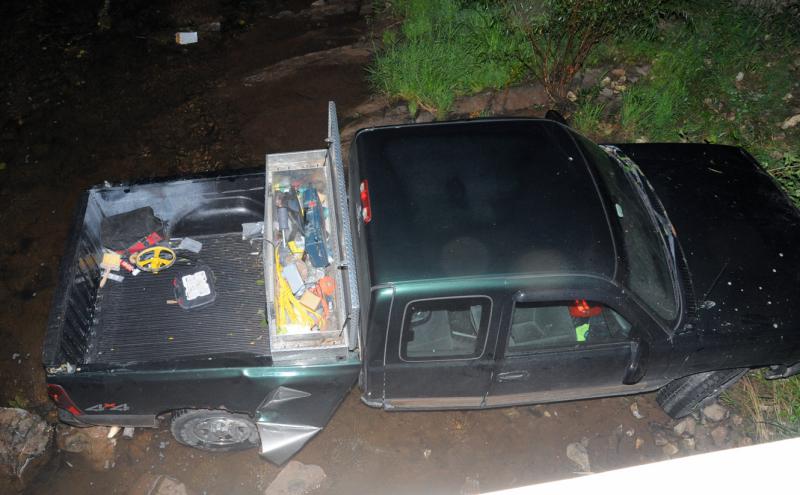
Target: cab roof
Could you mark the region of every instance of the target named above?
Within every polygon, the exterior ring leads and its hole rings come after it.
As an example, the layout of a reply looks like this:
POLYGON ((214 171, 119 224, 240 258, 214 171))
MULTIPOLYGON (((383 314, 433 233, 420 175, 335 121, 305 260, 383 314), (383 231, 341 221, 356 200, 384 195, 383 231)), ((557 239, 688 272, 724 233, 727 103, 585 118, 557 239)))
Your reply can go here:
POLYGON ((372 221, 361 225, 365 239, 372 285, 405 281, 490 275, 546 273, 553 274, 594 274, 613 280, 616 267, 614 243, 604 205, 589 166, 567 127, 549 120, 519 119, 492 119, 364 129, 356 135, 353 147, 360 180, 368 180, 372 221))

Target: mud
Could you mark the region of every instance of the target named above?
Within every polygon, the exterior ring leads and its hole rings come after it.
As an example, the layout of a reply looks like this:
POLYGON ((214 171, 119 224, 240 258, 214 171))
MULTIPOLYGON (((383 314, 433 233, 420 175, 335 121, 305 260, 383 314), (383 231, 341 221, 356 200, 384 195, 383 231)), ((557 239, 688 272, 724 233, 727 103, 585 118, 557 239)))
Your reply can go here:
MULTIPOLYGON (((59 264, 73 210, 81 191, 95 183, 172 175, 189 172, 262 166, 265 153, 322 147, 326 129, 326 101, 335 100, 343 116, 368 99, 363 50, 335 50, 330 65, 314 55, 314 63, 245 84, 245 79, 283 61, 333 48, 363 43, 370 25, 354 13, 325 17, 274 14, 308 8, 310 1, 237 1, 112 2, 111 29, 102 31, 96 26, 100 2, 9 1, 0 6, 0 68, 4 75, 0 93, 0 221, 0 340, 0 402, 25 407, 54 420, 53 410, 46 397, 40 353, 59 264), (220 33, 200 33, 199 44, 180 47, 170 40, 177 27, 220 21, 220 33)), ((637 420, 630 414, 631 397, 473 412, 388 413, 365 407, 352 392, 329 424, 295 459, 322 467, 328 475, 320 492, 453 493, 479 486, 482 491, 574 476, 579 469, 564 454, 567 444, 585 441, 593 471, 663 459, 662 449, 654 444, 649 422, 667 422, 650 396, 635 398, 646 419, 637 420)), ((164 429, 137 430, 133 440, 119 439, 112 470, 96 473, 68 452, 58 452, 27 486, 27 493, 124 493, 144 474, 165 474, 181 480, 196 493, 250 494, 263 492, 280 469, 259 459, 255 451, 213 455, 178 445, 164 429)))

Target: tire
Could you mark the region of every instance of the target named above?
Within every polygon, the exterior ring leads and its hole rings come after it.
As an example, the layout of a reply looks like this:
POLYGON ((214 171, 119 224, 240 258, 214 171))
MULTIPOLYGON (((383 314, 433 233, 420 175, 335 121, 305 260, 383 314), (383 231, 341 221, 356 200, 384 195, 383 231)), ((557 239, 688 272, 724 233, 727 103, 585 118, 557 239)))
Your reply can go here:
POLYGON ((656 396, 656 400, 665 412, 674 419, 678 419, 687 416, 695 410, 709 403, 715 399, 724 391, 737 382, 749 369, 745 368, 712 371, 695 374, 672 381, 661 389, 656 396))
POLYGON ((247 415, 234 413, 222 410, 193 409, 173 412, 170 428, 172 435, 179 443, 202 450, 212 452, 223 452, 244 450, 258 446, 260 442, 258 431, 256 425, 247 415))

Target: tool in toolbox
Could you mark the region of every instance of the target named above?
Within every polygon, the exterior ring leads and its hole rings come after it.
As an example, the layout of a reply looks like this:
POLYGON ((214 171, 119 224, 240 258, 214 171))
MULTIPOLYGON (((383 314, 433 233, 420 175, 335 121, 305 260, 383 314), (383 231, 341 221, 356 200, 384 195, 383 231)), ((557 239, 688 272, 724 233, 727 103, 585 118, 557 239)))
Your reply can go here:
POLYGON ((309 184, 307 188, 303 191, 303 195, 305 243, 305 251, 308 256, 310 261, 313 266, 323 268, 329 265, 327 249, 325 243, 323 221, 323 212, 319 194, 312 184, 309 184))

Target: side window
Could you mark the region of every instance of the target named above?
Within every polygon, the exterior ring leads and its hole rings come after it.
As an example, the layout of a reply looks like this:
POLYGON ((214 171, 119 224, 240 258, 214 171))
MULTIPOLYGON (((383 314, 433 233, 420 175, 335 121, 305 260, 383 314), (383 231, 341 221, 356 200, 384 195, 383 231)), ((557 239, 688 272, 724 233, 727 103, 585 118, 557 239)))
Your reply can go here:
POLYGON ((400 350, 401 358, 409 361, 443 359, 467 359, 480 356, 484 346, 491 309, 491 300, 487 297, 456 298, 414 301, 408 304, 405 311, 400 350))
POLYGON ((628 340, 631 326, 619 313, 603 305, 582 300, 568 302, 548 303, 517 303, 512 314, 512 321, 507 348, 507 354, 517 354, 542 349, 556 347, 580 346, 590 344, 618 342, 628 340))

